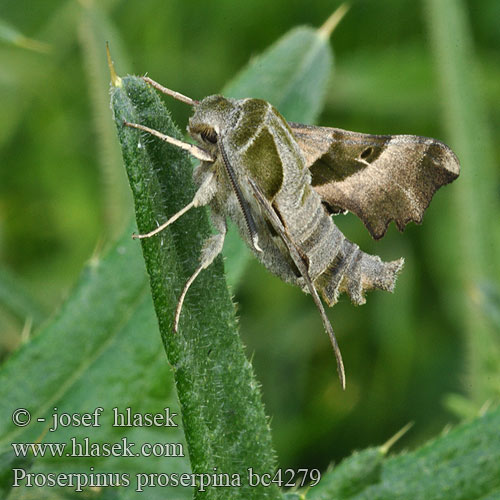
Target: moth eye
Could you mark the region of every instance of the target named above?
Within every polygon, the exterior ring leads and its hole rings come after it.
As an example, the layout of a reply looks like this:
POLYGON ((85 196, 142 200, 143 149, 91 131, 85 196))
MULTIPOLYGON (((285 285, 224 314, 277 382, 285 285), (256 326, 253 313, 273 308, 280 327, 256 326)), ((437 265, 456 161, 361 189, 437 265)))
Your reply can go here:
POLYGON ((200 135, 203 140, 210 143, 215 144, 217 143, 217 133, 212 129, 205 129, 201 131, 200 135))
POLYGON ((362 159, 366 159, 367 158, 372 154, 373 150, 373 148, 372 147, 368 147, 360 154, 360 158, 362 159))

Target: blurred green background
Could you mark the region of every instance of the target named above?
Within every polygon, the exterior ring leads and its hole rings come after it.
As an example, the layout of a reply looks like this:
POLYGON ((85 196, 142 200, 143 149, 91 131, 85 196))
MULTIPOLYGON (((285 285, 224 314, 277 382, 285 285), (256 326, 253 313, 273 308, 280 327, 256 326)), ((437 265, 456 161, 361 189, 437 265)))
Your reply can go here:
MULTIPOLYGON (((384 442, 411 420, 416 425, 399 446, 412 448, 440 432, 445 425, 473 415, 486 403, 496 403, 500 394, 500 218, 499 147, 500 101, 500 3, 496 0, 470 1, 446 0, 429 1, 391 0, 383 2, 355 2, 332 36, 335 60, 320 124, 373 133, 406 133, 436 137, 451 145, 462 161, 462 176, 453 184, 439 191, 427 211, 422 228, 411 224, 402 235, 392 226, 383 240, 375 243, 359 221, 350 215, 335 218, 344 233, 364 250, 390 260, 403 256, 407 260, 394 294, 371 292, 366 305, 356 309, 345 297, 329 313, 341 346, 347 371, 347 392, 340 391, 331 347, 311 298, 274 277, 252 260, 234 291, 244 340, 261 384, 281 467, 323 467, 357 449, 384 442)), ((84 264, 124 230, 133 212, 111 114, 104 42, 109 39, 118 74, 144 74, 195 99, 217 92, 249 60, 297 24, 320 26, 341 2, 313 0, 307 3, 287 0, 240 2, 221 0, 216 2, 144 0, 140 2, 75 0, 57 1, 2 0, 0 7, 0 306, 0 356, 3 361, 64 301, 84 264)), ((184 129, 190 111, 186 105, 168 100, 175 120, 184 129)))

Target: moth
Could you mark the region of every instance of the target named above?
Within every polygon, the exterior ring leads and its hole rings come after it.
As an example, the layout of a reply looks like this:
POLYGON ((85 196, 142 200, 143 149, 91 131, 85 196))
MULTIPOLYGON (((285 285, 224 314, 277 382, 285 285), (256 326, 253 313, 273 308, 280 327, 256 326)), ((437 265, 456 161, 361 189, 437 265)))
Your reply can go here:
POLYGON ((174 332, 178 327, 183 302, 189 288, 201 271, 209 266, 222 250, 229 218, 235 222, 241 236, 258 260, 272 273, 310 294, 318 308, 335 353, 341 385, 345 389, 345 373, 341 353, 320 296, 328 306, 333 306, 341 293, 347 293, 354 304, 364 304, 365 292, 372 289, 393 290, 396 278, 403 265, 403 258, 386 263, 377 256, 368 254, 344 237, 333 221, 332 214, 350 211, 358 216, 375 239, 382 238, 392 220, 401 231, 411 220, 419 224, 435 190, 459 177, 459 160, 449 147, 437 140, 413 135, 370 135, 333 128, 290 123, 267 101, 251 98, 233 99, 214 94, 198 101, 166 88, 145 76, 146 82, 160 91, 192 106, 194 111, 189 121, 188 132, 198 145, 186 143, 139 124, 125 122, 126 126, 139 129, 186 150, 200 162, 192 174, 198 189, 192 201, 160 226, 139 238, 150 237, 160 232, 193 207, 209 206, 213 225, 217 232, 204 242, 198 267, 186 283, 179 298, 174 319, 174 332))

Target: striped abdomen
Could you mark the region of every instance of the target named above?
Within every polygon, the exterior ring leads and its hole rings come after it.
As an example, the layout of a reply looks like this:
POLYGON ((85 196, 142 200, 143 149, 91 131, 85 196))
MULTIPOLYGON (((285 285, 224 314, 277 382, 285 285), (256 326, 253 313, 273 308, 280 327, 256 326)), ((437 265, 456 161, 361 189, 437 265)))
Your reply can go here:
POLYGON ((335 305, 341 292, 347 292, 354 304, 365 304, 364 292, 375 288, 393 291, 397 274, 403 266, 403 259, 396 260, 391 262, 384 262, 377 256, 373 256, 364 252, 355 244, 346 239, 325 209, 318 194, 313 190, 309 184, 304 184, 304 191, 301 198, 302 202, 295 212, 295 217, 285 222, 297 245, 302 256, 307 263, 310 277, 317 289, 329 306, 335 305))

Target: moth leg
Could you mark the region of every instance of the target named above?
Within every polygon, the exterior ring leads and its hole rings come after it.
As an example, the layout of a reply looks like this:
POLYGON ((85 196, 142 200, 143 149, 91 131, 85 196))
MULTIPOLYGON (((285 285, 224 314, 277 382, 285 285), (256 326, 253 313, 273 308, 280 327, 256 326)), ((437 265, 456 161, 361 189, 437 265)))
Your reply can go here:
POLYGON ((193 200, 186 206, 179 211, 164 223, 159 226, 155 229, 147 233, 143 234, 133 234, 131 238, 138 239, 148 238, 157 234, 165 229, 179 218, 185 213, 195 206, 193 200))
POLYGON ((134 234, 131 236, 135 239, 139 239, 148 238, 157 234, 162 231, 178 219, 184 214, 192 208, 207 205, 214 195, 217 187, 214 173, 210 172, 205 178, 196 193, 192 201, 165 222, 150 232, 143 234, 134 234))
POLYGON ((188 280, 185 285, 180 296, 176 307, 173 330, 175 334, 178 329, 179 320, 184 300, 187 293, 190 287, 202 270, 210 266, 217 256, 221 253, 227 230, 227 226, 225 218, 219 214, 212 212, 211 217, 212 223, 219 232, 209 237, 204 243, 201 253, 199 266, 188 280))
POLYGON ((143 125, 125 121, 122 123, 126 126, 140 130, 148 133, 160 139, 181 149, 184 149, 194 157, 202 161, 213 162, 214 158, 207 152, 201 148, 193 144, 188 143, 184 142, 143 125))
POLYGON ((340 350, 332 327, 316 289, 310 278, 307 268, 297 248, 280 219, 272 207, 270 203, 252 179, 248 179, 249 183, 252 188, 257 199, 273 227, 280 235, 288 249, 292 258, 300 273, 315 303, 319 310, 323 323, 331 342, 336 359, 338 373, 342 388, 345 390, 345 372, 342 358, 340 350))

